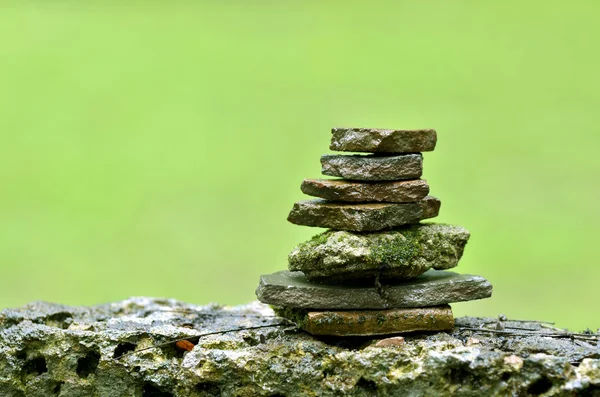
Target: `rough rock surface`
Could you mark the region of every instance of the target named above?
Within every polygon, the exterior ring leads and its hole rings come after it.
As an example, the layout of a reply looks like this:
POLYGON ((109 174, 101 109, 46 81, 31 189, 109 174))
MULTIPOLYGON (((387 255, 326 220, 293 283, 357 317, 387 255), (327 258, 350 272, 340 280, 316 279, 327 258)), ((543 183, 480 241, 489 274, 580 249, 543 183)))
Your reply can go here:
POLYGON ((399 309, 350 311, 309 311, 300 309, 280 308, 275 308, 275 313, 294 322, 298 327, 314 335, 337 336, 363 336, 386 335, 419 331, 452 331, 454 326, 454 317, 449 305, 434 307, 399 309))
POLYGON ((418 179, 423 174, 423 160, 421 154, 408 154, 396 156, 383 156, 371 155, 367 156, 359 155, 323 155, 321 158, 322 170, 322 174, 330 176, 341 177, 349 180, 370 181, 389 181, 418 179))
POLYGON ((449 269, 457 266, 470 236, 469 231, 459 226, 439 224, 418 224, 395 229, 391 231, 370 233, 358 233, 331 230, 315 236, 310 240, 299 245, 289 255, 289 271, 301 271, 311 280, 332 283, 363 280, 372 283, 375 278, 382 280, 406 280, 417 276, 432 268, 439 270, 449 269))
POLYGON ((492 286, 485 278, 473 275, 461 274, 446 271, 430 270, 417 278, 399 283, 378 286, 374 284, 370 286, 341 284, 335 285, 328 285, 309 281, 302 272, 295 272, 283 271, 261 276, 256 293, 258 298, 261 302, 281 307, 285 307, 326 310, 337 310, 382 309, 437 306, 455 302, 459 302, 486 298, 491 296, 492 286))
POLYGON ((436 131, 432 129, 414 130, 396 130, 365 128, 333 128, 330 149, 336 151, 384 153, 412 153, 429 151, 433 151, 436 145, 437 139, 436 131))
POLYGON ((427 196, 430 190, 427 181, 421 179, 413 180, 374 183, 362 182, 354 182, 345 180, 333 179, 305 179, 301 185, 301 189, 305 194, 333 201, 356 202, 386 202, 397 203, 416 202, 421 200, 427 196))
POLYGON ((457 319, 454 332, 405 335, 402 346, 376 347, 377 338, 316 338, 291 326, 281 326, 200 337, 210 331, 281 323, 268 307, 257 303, 242 307, 196 306, 170 300, 136 298, 108 305, 77 308, 40 303, 3 311, 0 315, 0 395, 4 397, 87 397, 280 396, 474 396, 574 396, 594 396, 600 394, 600 353, 597 340, 600 334, 589 334, 587 339, 549 336, 566 334, 543 324, 470 318, 457 319), (186 337, 196 345, 191 351, 177 351, 174 343, 143 351, 139 350, 178 338, 186 337), (508 332, 512 326, 532 330, 502 334, 492 332, 508 332), (505 331, 495 331, 500 322, 505 331))
POLYGON ((319 199, 296 202, 288 217, 289 222, 300 225, 361 232, 366 231, 380 231, 408 224, 417 223, 421 220, 432 218, 438 215, 441 203, 436 197, 429 196, 417 203, 377 203, 361 204, 333 202, 319 199))

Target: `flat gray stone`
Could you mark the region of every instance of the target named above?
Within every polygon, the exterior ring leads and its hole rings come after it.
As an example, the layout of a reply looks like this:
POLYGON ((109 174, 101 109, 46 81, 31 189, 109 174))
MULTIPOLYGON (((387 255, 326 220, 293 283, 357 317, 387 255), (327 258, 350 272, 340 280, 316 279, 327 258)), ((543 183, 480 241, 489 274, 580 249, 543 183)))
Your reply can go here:
POLYGON ((389 156, 369 155, 323 155, 321 158, 322 170, 322 174, 325 175, 344 178, 349 180, 368 181, 391 181, 417 179, 420 178, 423 172, 423 160, 421 154, 406 154, 404 155, 389 156))
POLYGON ((310 240, 299 245, 289 254, 289 270, 303 272, 309 280, 330 284, 357 281, 367 282, 372 285, 376 279, 391 281, 407 280, 418 276, 430 269, 445 270, 457 266, 470 236, 469 231, 459 226, 439 224, 417 224, 388 231, 369 233, 359 233, 330 230, 315 236, 310 240))
POLYGON ((364 128, 333 128, 330 149, 336 151, 360 152, 383 153, 415 153, 420 152, 433 151, 436 145, 437 139, 437 135, 435 129, 407 130, 399 130, 364 128))
POLYGON ((305 194, 333 201, 354 202, 379 202, 402 203, 420 201, 428 195, 429 191, 429 186, 427 181, 421 179, 404 181, 382 182, 355 182, 344 180, 320 179, 305 179, 301 185, 301 189, 305 194))
POLYGON ((259 285, 256 292, 258 298, 261 302, 277 306, 297 308, 330 310, 339 309, 351 310, 362 309, 382 309, 439 306, 454 302, 460 302, 481 299, 490 297, 492 292, 492 285, 483 277, 437 270, 430 270, 415 279, 378 288, 374 286, 329 285, 310 282, 303 273, 284 271, 261 276, 259 285))
POLYGON ((318 199, 296 202, 288 217, 289 222, 300 225, 360 232, 365 231, 380 231, 404 225, 416 223, 424 219, 432 218, 438 215, 441 203, 436 197, 428 196, 424 199, 415 203, 376 203, 362 204, 340 203, 318 199))

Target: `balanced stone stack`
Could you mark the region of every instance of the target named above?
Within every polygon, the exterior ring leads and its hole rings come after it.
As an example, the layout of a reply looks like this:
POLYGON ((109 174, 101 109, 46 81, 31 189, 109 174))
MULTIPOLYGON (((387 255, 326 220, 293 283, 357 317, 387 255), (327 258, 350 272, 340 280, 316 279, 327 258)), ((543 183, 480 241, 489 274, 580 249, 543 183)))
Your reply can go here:
POLYGON ((441 203, 437 198, 430 196, 428 182, 422 179, 423 163, 422 152, 433 151, 436 145, 437 135, 435 130, 394 130, 347 128, 334 128, 330 149, 337 151, 371 153, 367 155, 324 155, 321 159, 323 174, 343 179, 307 179, 302 184, 302 192, 320 199, 302 201, 295 204, 288 218, 294 224, 331 229, 294 248, 289 257, 289 270, 262 276, 257 291, 258 300, 272 305, 280 315, 292 320, 301 328, 314 335, 355 336, 394 334, 417 331, 441 331, 453 329, 454 321, 450 303, 491 297, 492 285, 481 276, 461 275, 446 270, 457 266, 470 235, 466 229, 456 226, 420 222, 438 215, 441 203))

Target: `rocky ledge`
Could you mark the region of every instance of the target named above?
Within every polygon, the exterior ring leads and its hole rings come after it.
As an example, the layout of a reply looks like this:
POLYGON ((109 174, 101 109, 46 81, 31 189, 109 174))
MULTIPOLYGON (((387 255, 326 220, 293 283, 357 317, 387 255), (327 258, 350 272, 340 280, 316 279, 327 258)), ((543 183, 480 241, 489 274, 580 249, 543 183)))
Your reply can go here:
POLYGON ((274 314, 270 307, 257 303, 235 307, 189 305, 178 301, 147 298, 132 298, 121 302, 91 307, 71 307, 46 303, 34 303, 21 308, 4 310, 0 315, 0 395, 8 397, 37 396, 137 396, 141 397, 160 396, 436 396, 440 395, 479 396, 531 395, 536 396, 600 396, 600 334, 588 331, 576 334, 557 329, 546 323, 513 321, 502 318, 458 318, 453 332, 408 334, 400 338, 316 338, 299 330, 274 314))

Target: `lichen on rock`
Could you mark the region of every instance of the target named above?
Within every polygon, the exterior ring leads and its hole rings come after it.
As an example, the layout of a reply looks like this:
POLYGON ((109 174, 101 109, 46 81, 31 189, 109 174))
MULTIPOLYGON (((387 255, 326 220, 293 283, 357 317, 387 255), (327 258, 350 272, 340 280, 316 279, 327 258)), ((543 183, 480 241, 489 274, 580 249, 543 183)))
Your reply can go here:
POLYGON ((0 395, 4 397, 57 396, 61 397, 240 396, 431 396, 447 395, 474 396, 538 395, 542 396, 597 395, 600 391, 600 351, 598 347, 599 334, 588 333, 588 338, 551 337, 563 331, 538 323, 502 321, 505 330, 515 327, 531 329, 526 335, 494 334, 496 319, 465 318, 456 320, 456 329, 451 333, 405 334, 402 346, 376 347, 377 338, 315 338, 281 321, 268 306, 257 303, 238 307, 196 306, 172 300, 145 298, 133 298, 121 302, 93 307, 71 307, 36 302, 21 308, 4 310, 0 315, 0 395), (191 351, 179 351, 172 340, 186 338, 196 345, 191 351), (235 332, 207 335, 218 330, 235 332))
POLYGON ((332 283, 360 280, 370 282, 377 277, 383 280, 406 280, 416 277, 430 269, 443 270, 455 267, 460 259, 470 235, 467 229, 457 226, 438 224, 416 224, 386 232, 370 233, 357 233, 329 230, 296 247, 289 255, 289 270, 294 271, 301 271, 311 280, 322 281, 332 283))

